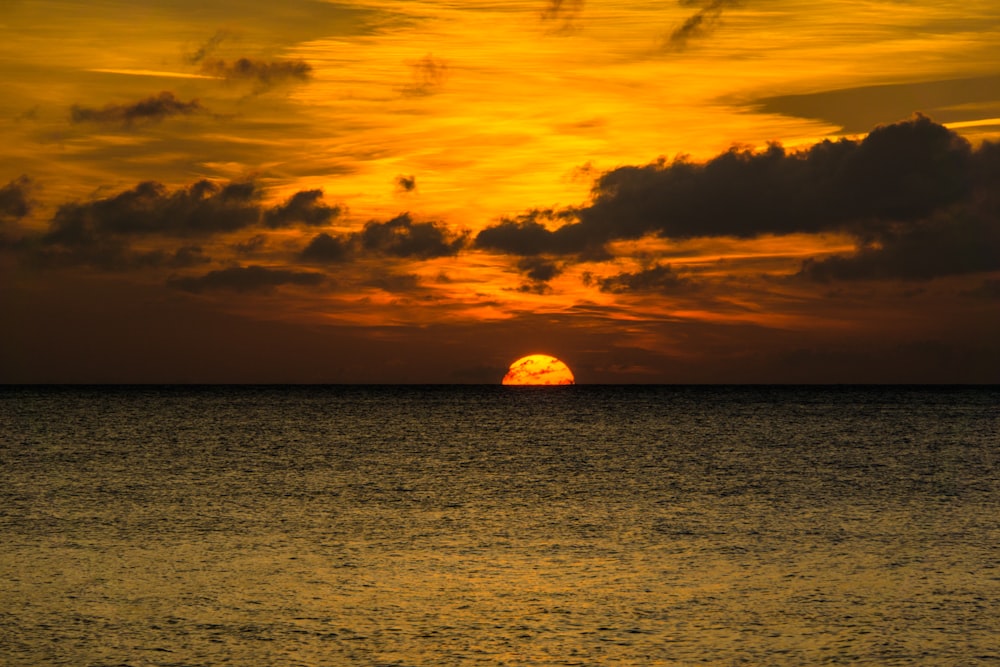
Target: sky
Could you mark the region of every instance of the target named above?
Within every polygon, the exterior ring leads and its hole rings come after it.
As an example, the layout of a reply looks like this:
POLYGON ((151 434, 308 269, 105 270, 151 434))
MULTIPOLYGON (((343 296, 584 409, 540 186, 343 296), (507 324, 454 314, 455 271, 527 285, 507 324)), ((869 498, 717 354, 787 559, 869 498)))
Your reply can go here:
POLYGON ((0 383, 499 383, 513 360, 533 352, 554 355, 570 366, 578 383, 994 383, 1000 378, 1000 7, 994 0, 936 1, 663 0, 397 1, 247 0, 4 0, 0 19, 0 383))

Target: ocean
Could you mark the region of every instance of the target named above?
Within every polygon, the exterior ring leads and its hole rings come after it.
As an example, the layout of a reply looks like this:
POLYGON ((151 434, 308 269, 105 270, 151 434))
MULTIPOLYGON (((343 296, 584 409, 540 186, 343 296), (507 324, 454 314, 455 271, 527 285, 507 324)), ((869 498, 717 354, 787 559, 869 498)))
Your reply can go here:
POLYGON ((1000 665, 1000 387, 813 387, 591 386, 564 387, 440 386, 0 387, 0 664, 10 666, 631 665, 1000 665))

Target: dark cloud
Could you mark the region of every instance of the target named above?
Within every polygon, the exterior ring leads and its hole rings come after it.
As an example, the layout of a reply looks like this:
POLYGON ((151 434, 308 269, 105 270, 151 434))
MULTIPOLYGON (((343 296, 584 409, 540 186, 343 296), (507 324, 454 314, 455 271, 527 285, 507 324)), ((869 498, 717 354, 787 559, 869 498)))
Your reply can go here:
POLYGON ((448 76, 448 67, 445 61, 435 57, 431 54, 427 54, 422 58, 410 64, 412 83, 403 89, 404 94, 416 96, 429 95, 442 87, 448 76))
POLYGON ((93 122, 97 123, 130 126, 136 122, 149 121, 160 121, 172 116, 187 115, 203 110, 198 100, 184 102, 176 98, 172 92, 165 91, 129 105, 110 104, 100 108, 93 108, 77 105, 71 107, 70 116, 73 123, 93 122))
POLYGON ((691 6, 700 7, 697 11, 686 19, 682 24, 674 29, 668 37, 665 45, 668 50, 679 51, 686 49, 690 40, 707 36, 714 30, 720 21, 723 11, 727 8, 741 4, 740 0, 710 0, 706 2, 687 0, 681 0, 679 4, 686 7, 691 6))
POLYGON ((413 292, 421 287, 419 276, 412 274, 384 273, 372 277, 362 284, 369 287, 375 287, 384 291, 392 293, 402 293, 413 292))
POLYGON ((299 191, 290 198, 282 205, 274 207, 264 213, 264 223, 267 227, 274 228, 286 227, 299 223, 309 226, 326 225, 339 216, 341 212, 340 206, 329 207, 319 201, 324 197, 322 190, 315 189, 306 191, 299 191))
POLYGON ((229 31, 220 29, 215 32, 207 41, 188 57, 188 61, 192 64, 197 64, 202 62, 210 55, 215 52, 221 43, 232 35, 229 31))
POLYGON ((120 272, 162 267, 171 263, 171 256, 163 250, 146 251, 133 249, 129 244, 120 239, 112 238, 98 238, 89 240, 86 244, 66 245, 55 245, 39 244, 36 239, 22 239, 17 248, 27 265, 46 269, 82 266, 90 267, 109 272, 120 272))
POLYGON ((38 237, 24 237, 12 246, 26 266, 44 269, 54 269, 83 266, 110 272, 119 272, 161 268, 186 268, 210 263, 211 259, 199 245, 186 245, 173 249, 158 249, 150 250, 134 247, 125 239, 118 237, 89 237, 86 242, 71 244, 53 244, 44 242, 38 237))
POLYGON ((253 182, 240 182, 221 185, 203 179, 187 188, 171 191, 161 184, 153 182, 143 182, 132 189, 108 198, 82 203, 70 203, 59 207, 43 240, 44 244, 75 245, 87 245, 111 235, 120 236, 155 234, 173 236, 201 236, 238 230, 258 224, 261 214, 259 202, 260 192, 253 182))
POLYGON ((445 225, 435 222, 414 222, 407 212, 385 222, 369 221, 360 232, 334 236, 327 233, 321 233, 314 237, 300 254, 301 260, 314 263, 336 263, 350 260, 359 256, 376 255, 410 259, 430 259, 457 255, 466 245, 468 233, 452 233, 445 225))
POLYGON ((977 206, 963 206, 932 218, 905 225, 895 225, 878 231, 870 242, 863 245, 853 254, 805 260, 799 275, 812 280, 824 282, 834 280, 883 280, 887 279, 926 280, 939 277, 1000 270, 1000 197, 995 197, 993 202, 982 202, 977 206))
POLYGON ((202 179, 188 187, 172 191, 157 182, 143 182, 132 189, 106 198, 80 203, 71 203, 60 206, 41 242, 46 245, 80 246, 97 243, 109 237, 152 235, 180 237, 195 237, 231 232, 262 225, 271 228, 281 228, 299 224, 314 226, 326 224, 339 215, 341 208, 327 206, 321 202, 323 194, 320 190, 299 191, 278 207, 264 208, 260 201, 263 193, 256 183, 251 181, 222 184, 202 179))
POLYGON ((274 269, 256 265, 249 265, 217 270, 195 277, 177 277, 169 279, 168 284, 177 289, 196 293, 208 290, 225 290, 241 292, 268 291, 276 287, 285 285, 316 286, 326 281, 325 276, 319 273, 280 269, 274 269))
POLYGON ((201 246, 183 246, 177 249, 167 263, 167 265, 173 268, 185 268, 210 263, 212 258, 205 254, 201 246))
POLYGON ((527 276, 526 277, 535 282, 548 282, 562 273, 562 268, 555 262, 537 256, 521 258, 516 267, 527 276))
POLYGON ((541 15, 543 21, 561 21, 565 24, 571 23, 582 11, 585 4, 584 0, 548 0, 544 9, 541 15))
MULTIPOLYGON (((858 238, 858 249, 852 254, 805 261, 798 276, 818 281, 898 279, 909 280, 926 280, 939 277, 1000 270, 1000 143, 985 142, 968 155, 967 165, 960 169, 941 155, 940 182, 930 182, 931 173, 925 173, 922 180, 912 179, 914 208, 890 200, 892 209, 914 215, 889 218, 860 220, 848 229, 858 238), (953 190, 963 194, 952 205, 934 208, 929 214, 919 217, 921 209, 953 190), (932 192, 920 194, 919 189, 932 192)), ((905 161, 915 159, 915 155, 903 153, 895 168, 903 171, 905 161)))
POLYGON ((268 61, 240 58, 229 63, 223 59, 207 59, 201 62, 202 73, 235 82, 245 82, 253 84, 256 91, 262 92, 283 84, 305 82, 311 77, 312 67, 303 60, 284 60, 268 61))
POLYGON ((514 220, 504 219, 498 224, 480 231, 475 238, 474 245, 479 248, 517 255, 530 256, 554 251, 553 242, 553 233, 533 216, 529 215, 514 220))
POLYGON ((416 180, 414 175, 399 175, 395 178, 395 182, 397 190, 405 192, 413 192, 416 188, 416 180))
POLYGON ((7 220, 17 220, 25 217, 31 212, 31 205, 28 192, 31 186, 31 181, 27 176, 22 175, 0 188, 0 221, 7 220))
POLYGON ((947 123, 979 120, 1000 115, 1000 74, 979 77, 857 87, 853 88, 758 98, 749 105, 756 113, 773 113, 825 121, 840 126, 842 133, 860 133, 866 131, 885 118, 901 118, 921 109, 939 121, 947 123))
POLYGON ((300 257, 303 261, 320 264, 345 262, 353 255, 350 241, 340 237, 335 237, 325 232, 316 235, 302 251, 300 257))
POLYGON ((556 212, 550 209, 536 209, 512 219, 504 217, 499 224, 487 228, 478 233, 474 242, 475 247, 513 255, 530 256, 544 254, 575 254, 585 251, 587 244, 585 240, 580 238, 577 224, 566 224, 552 232, 546 224, 573 218, 573 211, 556 212))
POLYGON ((267 244, 267 236, 263 234, 257 234, 243 241, 236 243, 233 247, 238 253, 246 255, 255 253, 267 244))
POLYGON ((552 293, 552 288, 548 283, 563 272, 563 267, 558 263, 550 259, 538 256, 528 256, 520 259, 515 267, 529 280, 517 287, 517 291, 524 293, 547 294, 552 293))
POLYGON ((544 295, 551 294, 553 291, 550 285, 544 282, 531 282, 529 283, 524 283, 517 287, 515 291, 522 293, 526 293, 544 295))
POLYGON ((824 141, 800 152, 790 153, 776 143, 761 152, 736 147, 700 165, 683 158, 640 166, 625 166, 605 173, 595 182, 589 206, 561 211, 532 211, 513 220, 506 219, 476 235, 475 247, 524 256, 543 254, 600 258, 609 242, 653 235, 673 239, 716 237, 752 238, 767 234, 815 233, 833 231, 850 232, 863 239, 897 223, 919 220, 991 187, 1000 171, 988 145, 974 153, 967 140, 920 115, 910 120, 877 128, 861 140, 824 141), (571 220, 554 230, 542 223, 571 220))
POLYGON ((414 222, 407 212, 385 222, 372 221, 367 223, 357 237, 360 247, 365 251, 396 257, 426 259, 456 255, 464 247, 467 237, 466 233, 456 234, 449 231, 445 225, 434 222, 414 222))
POLYGON ((634 273, 625 272, 608 277, 593 277, 588 274, 585 278, 586 283, 596 285, 601 292, 618 294, 635 292, 642 293, 672 293, 680 291, 688 291, 694 287, 692 281, 674 272, 669 264, 663 265, 658 264, 634 273))
MULTIPOLYGON (((147 237, 159 237, 159 242, 171 238, 180 239, 201 238, 260 227, 278 228, 299 224, 316 226, 327 223, 339 214, 339 208, 322 205, 322 191, 316 190, 298 192, 281 205, 267 208, 261 204, 262 191, 253 181, 222 184, 201 180, 187 187, 171 190, 159 183, 144 182, 129 190, 101 199, 63 204, 56 211, 45 231, 27 236, 9 246, 29 264, 44 267, 89 266, 108 271, 118 271, 154 267, 189 267, 211 261, 199 245, 184 245, 178 248, 146 251, 147 237)), ((246 254, 254 252, 266 243, 266 237, 259 234, 234 246, 237 251, 246 254)))

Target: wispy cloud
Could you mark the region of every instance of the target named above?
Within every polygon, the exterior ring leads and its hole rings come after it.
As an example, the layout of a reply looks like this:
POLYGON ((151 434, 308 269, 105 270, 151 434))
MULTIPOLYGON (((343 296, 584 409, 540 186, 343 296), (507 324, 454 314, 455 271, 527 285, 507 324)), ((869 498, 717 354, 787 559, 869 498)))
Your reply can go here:
POLYGON ((637 292, 642 293, 675 293, 697 289, 697 285, 689 278, 679 274, 668 264, 657 264, 636 272, 624 272, 607 277, 593 277, 588 274, 584 280, 589 284, 595 285, 601 292, 617 294, 637 292))
POLYGON ((201 62, 201 71, 205 74, 232 82, 240 82, 252 84, 256 92, 264 92, 278 86, 309 81, 313 67, 303 60, 281 60, 265 61, 243 57, 232 61, 221 59, 207 59, 201 62))
POLYGON ((724 11, 730 7, 741 5, 741 0, 710 0, 706 2, 702 0, 680 0, 679 4, 684 7, 695 6, 699 8, 680 25, 675 28, 666 39, 665 48, 672 51, 683 51, 691 40, 708 36, 718 25, 724 11))
POLYGON ((412 82, 403 89, 404 94, 414 96, 428 95, 440 89, 448 79, 449 69, 447 63, 442 59, 434 57, 431 53, 410 64, 412 82))
POLYGON ((220 29, 215 32, 211 37, 196 50, 187 57, 188 61, 192 64, 198 64, 202 62, 209 56, 216 52, 221 43, 232 35, 231 31, 220 29))
POLYGON ((130 126, 138 122, 157 122, 170 117, 195 113, 204 110, 198 99, 184 102, 176 98, 172 92, 165 91, 131 104, 110 104, 100 108, 89 107, 77 104, 70 108, 70 117, 73 123, 94 123, 130 126))
POLYGON ((549 22, 560 23, 563 29, 571 27, 575 19, 579 16, 583 9, 585 4, 585 0, 548 0, 542 12, 541 17, 543 21, 549 22))

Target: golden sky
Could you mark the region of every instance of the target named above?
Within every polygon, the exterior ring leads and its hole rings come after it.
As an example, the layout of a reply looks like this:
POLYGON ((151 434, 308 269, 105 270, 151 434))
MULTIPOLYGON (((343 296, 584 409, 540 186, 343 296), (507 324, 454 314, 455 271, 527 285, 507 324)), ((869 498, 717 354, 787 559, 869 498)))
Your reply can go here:
POLYGON ((511 361, 527 353, 550 353, 569 363, 579 382, 999 382, 1000 361, 1000 6, 994 3, 745 0, 460 2, 193 0, 5 0, 0 12, 0 289, 0 382, 499 382, 511 361))

